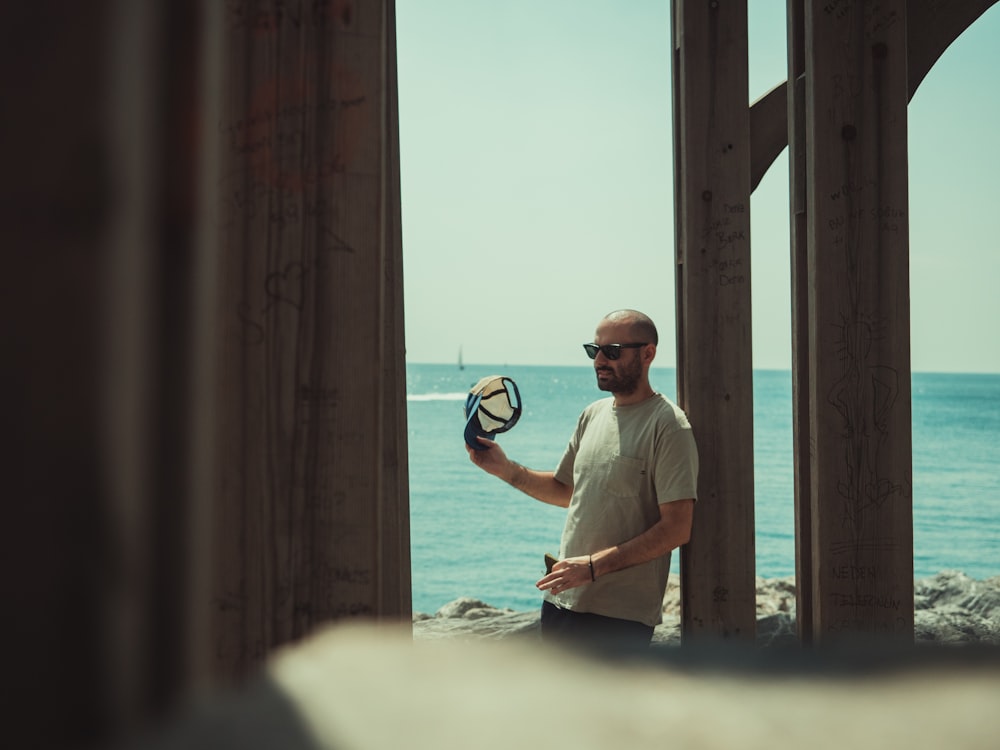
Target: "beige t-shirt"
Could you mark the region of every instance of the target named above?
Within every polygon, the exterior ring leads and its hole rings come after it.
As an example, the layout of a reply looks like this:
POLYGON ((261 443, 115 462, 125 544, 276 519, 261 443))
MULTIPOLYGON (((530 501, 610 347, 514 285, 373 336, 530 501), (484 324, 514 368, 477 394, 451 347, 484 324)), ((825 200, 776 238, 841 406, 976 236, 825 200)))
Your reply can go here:
MULTIPOLYGON (((574 487, 562 537, 560 558, 585 556, 640 535, 660 519, 659 504, 696 497, 698 457, 691 427, 683 410, 664 396, 658 394, 638 404, 616 408, 611 397, 595 402, 585 409, 555 473, 556 479, 574 487)), ((555 595, 547 592, 545 598, 561 608, 642 622, 653 627, 661 622, 662 603, 670 566, 670 553, 652 561, 601 576, 597 581, 555 595)))

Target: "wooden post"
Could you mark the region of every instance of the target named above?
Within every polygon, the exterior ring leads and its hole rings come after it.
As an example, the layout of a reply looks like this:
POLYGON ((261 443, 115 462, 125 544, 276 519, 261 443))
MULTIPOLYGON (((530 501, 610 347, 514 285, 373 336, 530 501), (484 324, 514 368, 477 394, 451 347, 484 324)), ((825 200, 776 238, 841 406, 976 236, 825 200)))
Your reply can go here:
POLYGON ((223 43, 228 60, 223 82, 221 204, 220 368, 217 386, 220 432, 216 519, 213 642, 217 671, 235 677, 250 673, 273 646, 301 637, 321 623, 347 617, 410 619, 400 222, 393 2, 341 0, 245 11, 230 5, 223 43))
MULTIPOLYGON (((787 5, 789 70, 788 81, 777 86, 751 107, 752 185, 756 186, 787 140, 790 150, 791 240, 795 475, 797 618, 799 635, 804 643, 811 642, 813 634, 813 542, 811 496, 810 394, 808 352, 810 338, 809 319, 809 279, 806 232, 806 186, 804 0, 789 0, 787 5), (776 112, 774 102, 787 99, 787 117, 776 112)), ((943 0, 933 3, 908 0, 906 26, 908 98, 912 98, 921 81, 947 47, 998 0, 943 0)), ((831 4, 831 11, 843 12, 843 5, 831 4)))
POLYGON ((912 640, 913 620, 907 162, 907 106, 906 3, 902 0, 867 2, 860 0, 806 0, 804 17, 806 190, 808 259, 808 376, 811 458, 812 637, 824 641, 845 635, 887 635, 912 640))
POLYGON ((3 368, 3 391, 16 406, 4 418, 5 432, 16 439, 6 489, 5 571, 17 580, 5 588, 5 610, 16 625, 4 670, 11 698, 6 704, 5 739, 13 746, 63 747, 120 744, 191 697, 207 678, 204 573, 207 567, 200 529, 210 497, 201 472, 206 381, 201 370, 210 322, 202 318, 205 250, 198 242, 201 199, 201 86, 206 79, 202 45, 203 8, 192 0, 67 4, 44 1, 5 9, 3 88, 9 98, 1 139, 6 178, 0 188, 2 247, 9 250, 2 318, 14 333, 4 337, 9 366, 3 368))
POLYGON ((672 14, 674 49, 676 272, 678 323, 678 391, 680 403, 690 416, 698 443, 701 463, 693 536, 681 555, 682 623, 685 639, 707 636, 754 639, 756 624, 754 558, 752 384, 750 281, 750 150, 747 63, 747 3, 673 1, 672 14))
POLYGON ((119 541, 115 527, 128 521, 115 513, 108 490, 102 391, 104 378, 102 297, 112 252, 107 239, 122 209, 113 175, 114 150, 105 124, 117 98, 103 54, 112 42, 113 3, 97 1, 87 7, 46 2, 6 7, 0 34, 0 81, 5 97, 0 159, 4 166, 0 189, 0 242, 5 266, 0 297, 4 366, 0 368, 0 386, 4 392, 3 431, 4 520, 0 525, 5 643, 4 744, 45 747, 94 746, 107 744, 130 719, 118 704, 109 622, 124 586, 112 557, 119 541))
POLYGON ((812 640, 812 540, 810 458, 809 360, 808 275, 806 230, 807 206, 805 123, 805 97, 804 0, 788 0, 787 11, 788 57, 788 80, 792 82, 788 89, 787 127, 789 148, 791 311, 792 341, 795 544, 795 566, 797 602, 796 613, 797 632, 802 643, 809 644, 812 640))

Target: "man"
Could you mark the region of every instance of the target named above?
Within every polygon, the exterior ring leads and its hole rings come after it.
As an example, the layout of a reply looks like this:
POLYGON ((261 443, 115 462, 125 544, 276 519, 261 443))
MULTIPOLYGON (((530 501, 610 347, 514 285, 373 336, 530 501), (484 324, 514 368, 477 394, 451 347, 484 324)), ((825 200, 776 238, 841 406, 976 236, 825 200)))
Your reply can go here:
POLYGON ((568 508, 558 561, 536 585, 544 594, 541 619, 542 638, 616 647, 649 646, 655 625, 660 621, 672 550, 689 541, 697 485, 698 455, 690 425, 682 409, 651 388, 648 375, 659 342, 655 325, 646 315, 634 310, 618 310, 601 319, 592 344, 583 345, 594 364, 598 388, 613 395, 587 406, 555 472, 531 470, 510 460, 495 442, 479 438, 487 450, 468 450, 473 463, 541 502, 568 508))

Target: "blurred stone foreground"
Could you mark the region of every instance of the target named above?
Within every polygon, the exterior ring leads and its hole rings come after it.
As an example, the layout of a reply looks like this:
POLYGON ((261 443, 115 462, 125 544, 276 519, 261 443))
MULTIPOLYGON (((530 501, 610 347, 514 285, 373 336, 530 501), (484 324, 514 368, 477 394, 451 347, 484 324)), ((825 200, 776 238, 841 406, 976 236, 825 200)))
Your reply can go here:
MULTIPOLYGON (((370 748, 648 748, 657 747, 755 750, 788 747, 847 750, 863 748, 954 749, 1000 747, 1000 623, 1000 578, 978 583, 959 574, 943 574, 918 585, 918 643, 908 646, 860 642, 849 647, 800 649, 778 631, 750 647, 719 643, 677 647, 671 625, 665 623, 654 647, 640 657, 600 660, 542 645, 534 632, 533 613, 511 613, 462 599, 447 613, 415 619, 413 637, 406 628, 358 624, 332 626, 276 653, 259 679, 241 690, 209 698, 133 745, 142 748, 280 748, 287 750, 370 748), (980 644, 969 636, 983 631, 992 639, 980 644)), ((777 617, 785 629, 790 581, 764 582, 760 622, 777 617)))

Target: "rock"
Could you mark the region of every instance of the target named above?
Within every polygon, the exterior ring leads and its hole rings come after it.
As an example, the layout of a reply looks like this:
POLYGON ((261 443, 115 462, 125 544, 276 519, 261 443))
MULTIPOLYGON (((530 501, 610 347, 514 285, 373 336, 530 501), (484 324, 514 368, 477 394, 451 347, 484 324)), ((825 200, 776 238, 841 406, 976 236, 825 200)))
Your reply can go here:
MULTIPOLYGON (((915 582, 915 611, 914 630, 916 643, 939 644, 972 643, 991 646, 1000 645, 1000 576, 978 581, 958 571, 946 571, 915 582)), ((496 639, 511 636, 538 636, 538 613, 499 609, 474 598, 464 597, 444 605, 433 617, 416 612, 413 617, 413 631, 415 639, 432 639, 459 636, 496 639)), ((756 581, 757 616, 757 645, 765 647, 797 644, 795 585, 794 577, 765 579, 758 577, 756 581)), ((654 646, 670 646, 680 644, 680 585, 671 580, 665 593, 663 605, 663 623, 655 629, 653 639, 654 646)))
POLYGON ((679 615, 665 614, 663 618, 663 622, 655 628, 652 643, 655 645, 679 645, 681 640, 681 620, 679 615))
POLYGON ((915 585, 915 637, 917 642, 950 644, 961 643, 975 643, 1000 646, 1000 576, 978 582, 959 571, 945 571, 935 576, 917 581, 915 585))
POLYGON ((493 614, 499 614, 505 612, 489 605, 479 600, 467 597, 463 597, 445 605, 436 613, 435 617, 446 618, 459 618, 476 619, 493 614))
POLYGON ((758 645, 766 647, 794 645, 798 643, 797 627, 794 613, 784 612, 778 612, 757 617, 757 639, 758 645))
POLYGON ((533 612, 518 612, 508 609, 499 609, 471 597, 463 597, 442 606, 433 617, 423 614, 415 614, 413 620, 413 631, 415 639, 431 639, 456 636, 466 636, 482 638, 500 638, 538 631, 538 615, 533 612))
POLYGON ((796 607, 796 589, 794 576, 781 578, 765 579, 760 577, 756 577, 756 605, 758 618, 765 617, 781 613, 791 613, 793 621, 796 607))

